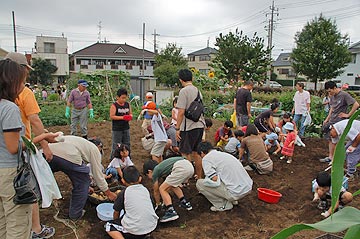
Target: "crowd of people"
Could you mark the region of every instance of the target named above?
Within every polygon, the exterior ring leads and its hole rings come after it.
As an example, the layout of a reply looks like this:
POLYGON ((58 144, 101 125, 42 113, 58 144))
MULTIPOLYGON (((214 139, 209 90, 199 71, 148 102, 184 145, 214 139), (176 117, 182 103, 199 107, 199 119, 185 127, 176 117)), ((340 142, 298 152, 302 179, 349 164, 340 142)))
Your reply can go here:
MULTIPOLYGON (((274 115, 282 105, 277 100, 273 101, 269 109, 256 116, 253 124, 251 109, 253 81, 248 81, 238 89, 234 98, 234 108, 237 118, 235 125, 232 121, 226 121, 214 134, 214 145, 204 139, 206 132, 212 125, 212 121, 201 114, 198 120, 188 117, 187 111, 197 97, 203 98, 201 92, 193 83, 192 71, 186 69, 180 70, 178 75, 182 88, 173 101, 171 120, 168 120, 154 101, 152 92, 147 92, 140 116, 144 117, 141 128, 145 136, 141 140, 151 159, 145 161, 142 167, 142 173, 151 180, 154 200, 153 204, 148 190, 141 184, 142 176, 131 160, 130 122, 133 116, 126 89, 121 88, 117 91, 116 100, 109 109, 112 126, 112 141, 110 159, 110 164, 104 168, 102 164, 103 144, 99 138, 88 138, 87 123, 88 117, 94 117, 90 94, 86 89, 89 83, 84 80, 78 80, 78 87, 72 90, 67 101, 65 116, 71 119, 71 135, 63 136, 61 143, 54 139, 58 134, 46 133, 38 114, 40 110, 33 93, 25 87, 26 77, 31 67, 24 56, 18 53, 9 53, 8 57, 0 62, 0 151, 3 156, 0 162, 0 184, 3 189, 0 195, 0 213, 6 216, 0 216, 0 235, 4 238, 51 238, 55 233, 55 229, 40 223, 38 204, 28 205, 15 205, 11 198, 15 195, 12 181, 16 173, 18 144, 22 135, 31 138, 31 133, 35 136, 32 140, 39 143, 52 171, 63 171, 69 178, 73 186, 68 218, 77 220, 83 217, 87 197, 94 184, 114 203, 114 220, 108 222, 105 227, 108 234, 113 238, 145 238, 156 228, 158 220, 163 223, 179 219, 171 195, 177 196, 180 210, 192 210, 192 205, 181 188, 188 186, 190 178, 196 179, 196 189, 211 202, 210 211, 217 212, 230 210, 244 197, 252 192, 253 181, 247 171, 254 171, 259 174, 269 174, 274 170, 271 154, 289 164, 293 162, 295 145, 306 147, 301 139, 306 131, 305 119, 310 113, 310 95, 302 83, 297 83, 292 113, 285 113, 277 124, 274 119, 274 115), (127 187, 117 195, 109 189, 108 183, 116 181, 127 187), (76 136, 77 123, 81 125, 80 137, 76 136), (157 214, 159 209, 164 209, 165 213, 159 218, 157 214)), ((324 122, 323 130, 329 140, 329 157, 320 161, 325 162, 333 160, 333 150, 344 130, 350 116, 358 109, 359 105, 350 95, 336 88, 336 84, 330 80, 324 85, 330 97, 325 105, 329 107, 328 115, 324 122), (351 106, 349 113, 346 109, 351 106)), ((346 146, 347 178, 354 178, 356 167, 360 159, 360 121, 355 121, 347 136, 348 142, 346 146)), ((331 193, 331 180, 328 172, 321 172, 315 180, 314 191, 314 200, 326 201, 331 193)), ((337 207, 351 202, 353 196, 343 188, 337 207)), ((332 212, 324 206, 322 215, 327 218, 332 212)))

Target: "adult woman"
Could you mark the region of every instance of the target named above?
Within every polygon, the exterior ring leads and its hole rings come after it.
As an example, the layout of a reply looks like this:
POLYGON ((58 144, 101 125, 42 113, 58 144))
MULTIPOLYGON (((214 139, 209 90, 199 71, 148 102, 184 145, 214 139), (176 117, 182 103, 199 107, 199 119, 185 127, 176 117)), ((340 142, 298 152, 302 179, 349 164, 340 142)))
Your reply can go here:
POLYGON ((258 130, 262 133, 266 133, 270 131, 272 131, 274 132, 276 126, 273 120, 273 114, 277 112, 279 108, 280 104, 276 102, 272 104, 271 105, 270 109, 263 112, 256 117, 254 123, 258 130))
MULTIPOLYGON (((13 200, 15 193, 13 185, 13 180, 16 175, 17 171, 18 162, 17 158, 20 135, 24 135, 24 127, 21 120, 20 112, 14 101, 25 86, 26 72, 25 68, 10 60, 2 60, 0 63, 0 189, 0 238, 10 239, 14 238, 21 239, 26 239, 30 238, 31 226, 31 210, 32 205, 14 205, 13 200)), ((47 133, 34 138, 32 142, 36 143, 44 139, 53 141, 57 134, 47 133)))
POLYGON ((257 129, 254 124, 249 124, 246 130, 245 137, 242 141, 239 153, 240 160, 246 151, 248 152, 250 161, 248 166, 244 167, 247 170, 254 170, 260 174, 267 174, 272 172, 273 168, 273 163, 268 154, 265 147, 263 139, 260 136, 257 129))

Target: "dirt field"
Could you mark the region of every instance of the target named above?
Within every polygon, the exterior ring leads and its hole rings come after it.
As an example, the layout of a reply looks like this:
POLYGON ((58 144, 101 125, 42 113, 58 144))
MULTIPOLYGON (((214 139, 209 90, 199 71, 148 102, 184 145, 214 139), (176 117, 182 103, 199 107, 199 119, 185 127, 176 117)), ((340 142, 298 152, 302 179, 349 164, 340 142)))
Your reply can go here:
MULTIPOLYGON (((274 172, 270 175, 260 176, 250 171, 250 175, 254 182, 252 193, 248 196, 239 201, 239 205, 234 207, 231 211, 214 213, 209 210, 210 204, 204 197, 197 192, 194 181, 190 181, 190 187, 184 189, 185 196, 192 202, 193 211, 187 211, 177 208, 180 218, 176 221, 164 224, 159 223, 157 228, 152 234, 152 239, 179 238, 209 238, 214 239, 227 238, 262 239, 269 238, 282 229, 296 223, 313 223, 322 219, 316 205, 312 203, 311 182, 318 172, 324 169, 326 165, 318 161, 319 158, 326 156, 327 148, 326 142, 321 139, 310 138, 304 140, 306 148, 296 147, 293 163, 289 165, 284 161, 274 158, 274 172), (283 196, 278 204, 267 204, 257 199, 257 187, 266 187, 281 192, 283 196)), ((87 203, 85 216, 80 220, 76 222, 76 230, 78 237, 82 239, 89 238, 96 239, 109 238, 104 231, 104 223, 97 218, 95 206, 87 203)), ((140 171, 142 167, 142 162, 150 157, 142 148, 140 139, 142 135, 141 130, 141 122, 131 121, 131 141, 132 159, 140 171)), ((41 222, 56 228, 56 234, 54 238, 72 239, 76 237, 71 229, 53 218, 57 210, 54 206, 48 209, 41 209, 41 222)), ((110 152, 111 138, 111 122, 89 124, 89 136, 99 136, 105 144, 103 165, 107 165, 110 152)), ((67 211, 71 189, 71 184, 67 176, 61 173, 56 173, 56 178, 64 199, 58 202, 60 211, 58 218, 63 218, 67 211)), ((321 232, 312 230, 295 234, 292 238, 303 238, 310 239, 325 234, 321 232)), ((217 128, 223 124, 219 121, 214 121, 214 125, 206 138, 211 142, 217 128)), ((50 131, 62 131, 67 135, 69 131, 69 126, 63 127, 49 127, 50 131)), ((355 182, 351 182, 349 191, 353 192, 360 187, 358 180, 355 182)), ((360 208, 359 198, 355 198, 351 205, 360 208)), ((142 183, 150 189, 148 180, 144 179, 142 183)), ((179 202, 174 198, 174 206, 179 202)))

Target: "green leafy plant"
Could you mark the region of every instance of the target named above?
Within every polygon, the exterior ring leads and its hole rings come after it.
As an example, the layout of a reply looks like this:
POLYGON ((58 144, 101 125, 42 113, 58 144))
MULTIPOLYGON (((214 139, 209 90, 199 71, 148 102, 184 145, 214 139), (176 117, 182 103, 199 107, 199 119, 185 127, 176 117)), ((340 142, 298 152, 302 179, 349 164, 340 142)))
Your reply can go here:
MULTIPOLYGON (((347 229, 344 239, 351 239, 358 238, 358 235, 360 235, 360 210, 352 207, 346 207, 341 210, 333 214, 328 218, 316 223, 312 224, 297 224, 283 230, 271 238, 274 239, 283 239, 288 237, 299 231, 303 230, 312 229, 317 229, 322 231, 334 233, 343 231, 347 229)), ((357 118, 360 113, 359 109, 349 120, 347 125, 337 144, 335 151, 333 163, 331 172, 332 198, 332 202, 331 209, 334 213, 335 205, 339 197, 343 179, 343 167, 345 159, 345 139, 351 127, 353 121, 357 118)), ((360 190, 359 190, 352 195, 355 196, 360 194, 360 190)))

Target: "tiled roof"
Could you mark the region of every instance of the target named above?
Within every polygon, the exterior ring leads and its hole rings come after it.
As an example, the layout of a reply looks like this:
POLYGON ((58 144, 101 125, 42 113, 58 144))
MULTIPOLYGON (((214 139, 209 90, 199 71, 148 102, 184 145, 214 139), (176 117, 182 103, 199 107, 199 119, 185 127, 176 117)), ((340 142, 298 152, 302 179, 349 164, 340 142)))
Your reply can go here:
MULTIPOLYGON (((85 56, 94 56, 115 57, 142 57, 143 53, 142 49, 139 49, 135 47, 125 44, 103 43, 95 43, 91 45, 75 52, 71 55, 80 56, 78 55, 85 56)), ((151 51, 145 50, 144 53, 144 57, 149 58, 154 58, 155 54, 151 51)))
POLYGON ((195 55, 203 55, 216 54, 217 52, 218 51, 214 48, 208 47, 205 48, 194 52, 188 54, 188 56, 195 55))
POLYGON ((281 53, 276 60, 272 64, 272 66, 276 67, 283 66, 291 66, 292 64, 292 62, 290 58, 291 53, 281 53), (285 58, 290 59, 288 60, 282 60, 285 58))

